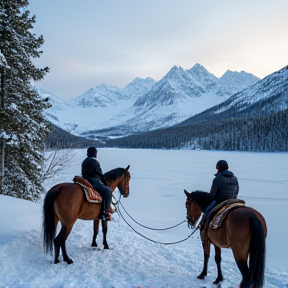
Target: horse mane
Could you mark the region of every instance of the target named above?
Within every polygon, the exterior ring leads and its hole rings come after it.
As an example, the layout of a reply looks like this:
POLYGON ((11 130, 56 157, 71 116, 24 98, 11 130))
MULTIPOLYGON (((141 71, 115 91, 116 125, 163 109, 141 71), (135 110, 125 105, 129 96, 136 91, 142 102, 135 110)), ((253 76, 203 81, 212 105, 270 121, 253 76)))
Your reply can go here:
POLYGON ((203 211, 214 199, 215 198, 211 197, 210 193, 202 191, 196 190, 198 191, 195 191, 190 194, 192 199, 201 209, 203 211))
POLYGON ((104 177, 110 179, 111 181, 115 181, 124 173, 125 169, 123 168, 116 168, 114 169, 113 169, 105 173, 104 172, 104 177))

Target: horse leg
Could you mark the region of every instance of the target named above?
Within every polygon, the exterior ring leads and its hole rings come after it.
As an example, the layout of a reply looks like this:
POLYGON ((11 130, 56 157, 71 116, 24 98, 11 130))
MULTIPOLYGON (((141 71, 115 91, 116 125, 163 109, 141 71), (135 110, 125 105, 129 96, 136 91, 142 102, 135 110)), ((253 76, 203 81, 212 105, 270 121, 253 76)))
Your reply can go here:
POLYGON ((209 262, 210 252, 210 242, 205 231, 200 231, 200 235, 203 249, 204 253, 204 264, 202 272, 196 277, 199 279, 204 279, 205 276, 207 276, 208 260, 209 262))
POLYGON ((109 249, 109 247, 106 239, 108 228, 108 221, 103 221, 102 219, 102 227, 103 237, 103 241, 104 249, 109 249))
MULTIPOLYGON (((58 236, 54 238, 54 264, 56 264, 60 263, 59 257, 60 251, 60 244, 58 244, 58 241, 55 241, 58 236)), ((55 219, 54 217, 55 221, 55 230, 56 230, 59 220, 55 214, 55 219)))
POLYGON ((231 247, 237 265, 242 275, 242 281, 240 285, 240 288, 245 288, 250 286, 250 275, 248 266, 247 262, 248 258, 248 253, 243 253, 242 251, 238 252, 240 249, 237 247, 231 247))
POLYGON ((217 267, 218 275, 216 279, 213 283, 214 284, 218 284, 222 281, 224 280, 221 269, 221 248, 214 245, 215 251, 215 260, 217 267))
POLYGON ((56 264, 60 262, 59 260, 59 256, 60 248, 61 247, 62 252, 63 256, 63 260, 68 264, 72 264, 73 262, 73 260, 68 257, 65 244, 66 240, 68 237, 72 229, 73 225, 65 226, 64 227, 63 223, 60 231, 56 238, 54 239, 55 255, 55 261, 54 263, 56 264))
POLYGON ((60 252, 61 240, 61 235, 60 235, 62 231, 63 227, 63 224, 61 230, 55 238, 54 241, 54 245, 55 257, 54 264, 56 264, 60 263, 59 256, 60 252))
POLYGON ((240 288, 245 288, 250 287, 249 275, 249 271, 247 263, 247 260, 236 260, 237 265, 242 275, 242 280, 240 286, 240 288))
POLYGON ((99 219, 95 219, 93 222, 93 235, 91 247, 97 247, 96 239, 99 231, 99 221, 100 221, 99 219))

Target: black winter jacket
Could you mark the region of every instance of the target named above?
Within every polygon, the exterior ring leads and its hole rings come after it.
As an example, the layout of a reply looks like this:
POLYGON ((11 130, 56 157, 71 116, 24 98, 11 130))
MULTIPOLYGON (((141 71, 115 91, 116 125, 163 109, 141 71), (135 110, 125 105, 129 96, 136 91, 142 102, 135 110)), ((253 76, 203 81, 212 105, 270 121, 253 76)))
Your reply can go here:
POLYGON ((87 157, 82 163, 82 176, 85 178, 95 177, 100 179, 102 177, 99 175, 103 175, 103 171, 102 170, 99 162, 93 157, 87 157))
POLYGON ((211 187, 210 194, 217 202, 221 202, 228 199, 236 199, 239 191, 239 186, 237 177, 230 171, 226 170, 216 174, 211 187))

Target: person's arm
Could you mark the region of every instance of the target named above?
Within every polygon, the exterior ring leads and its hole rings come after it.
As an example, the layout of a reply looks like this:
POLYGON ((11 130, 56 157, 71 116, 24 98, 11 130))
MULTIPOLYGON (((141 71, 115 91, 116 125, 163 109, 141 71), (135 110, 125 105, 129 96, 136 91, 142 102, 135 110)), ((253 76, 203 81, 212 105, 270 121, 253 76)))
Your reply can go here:
POLYGON ((99 162, 96 160, 97 161, 93 161, 93 166, 92 168, 94 173, 100 177, 103 177, 104 175, 101 167, 99 162))
POLYGON ((215 177, 212 183, 212 185, 210 191, 210 195, 215 199, 217 195, 218 189, 218 185, 217 181, 218 182, 216 177, 215 177))
POLYGON ((237 181, 236 188, 236 194, 235 192, 236 195, 236 199, 238 197, 239 189, 239 185, 237 177, 236 180, 237 181))
POLYGON ((94 167, 93 171, 94 169, 95 174, 99 176, 101 181, 104 185, 109 186, 111 185, 111 180, 104 175, 101 167, 99 162, 97 161, 95 161, 94 167))

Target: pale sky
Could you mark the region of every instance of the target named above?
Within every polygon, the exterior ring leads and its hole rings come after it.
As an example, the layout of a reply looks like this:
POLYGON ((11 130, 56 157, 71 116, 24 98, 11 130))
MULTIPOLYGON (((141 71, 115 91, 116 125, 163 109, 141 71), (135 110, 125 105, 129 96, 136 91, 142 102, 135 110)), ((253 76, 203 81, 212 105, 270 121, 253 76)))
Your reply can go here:
POLYGON ((145 78, 150 77, 158 81, 175 65, 188 69, 198 63, 219 78, 228 70, 239 72, 243 70, 262 78, 288 65, 288 0, 145 0, 29 0, 30 15, 36 15, 36 21, 33 32, 38 36, 43 35, 45 43, 42 47, 43 55, 34 62, 38 68, 50 67, 50 72, 37 86, 66 100, 76 97, 93 87, 103 84, 123 88, 137 77, 145 78))

